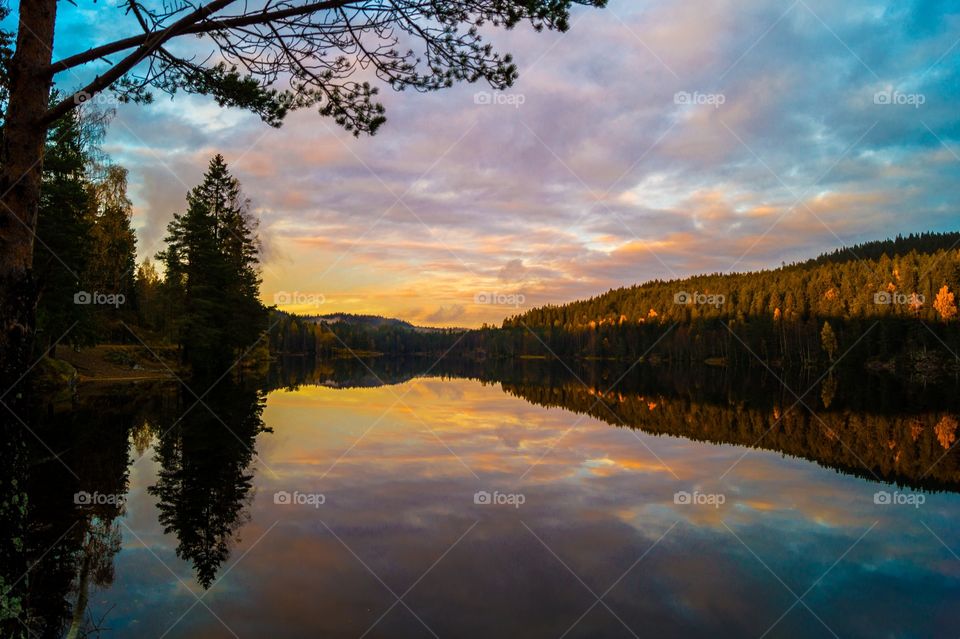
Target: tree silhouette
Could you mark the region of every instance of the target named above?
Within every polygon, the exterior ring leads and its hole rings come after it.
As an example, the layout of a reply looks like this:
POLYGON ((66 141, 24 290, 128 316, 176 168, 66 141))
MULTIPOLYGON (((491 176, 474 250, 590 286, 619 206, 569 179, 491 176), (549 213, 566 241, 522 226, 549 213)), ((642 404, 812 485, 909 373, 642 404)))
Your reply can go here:
POLYGON ((173 310, 179 317, 180 326, 177 340, 183 346, 184 358, 196 370, 212 370, 220 368, 255 343, 266 328, 266 312, 259 300, 259 245, 255 235, 256 221, 249 213, 249 202, 242 196, 239 182, 229 172, 223 157, 218 154, 211 161, 203 182, 189 193, 187 212, 176 214, 168 226, 167 248, 157 256, 164 261, 169 273, 165 286, 173 310))
POLYGON ((34 254, 34 270, 39 283, 37 329, 46 351, 66 332, 65 342, 77 344, 89 342, 93 331, 90 307, 73 303, 73 297, 82 287, 81 280, 88 268, 93 237, 93 221, 89 215, 92 199, 91 184, 86 174, 86 168, 90 158, 90 149, 84 144, 79 113, 72 111, 56 122, 48 134, 42 197, 38 217, 38 231, 45 239, 34 254))
POLYGON ((65 451, 59 459, 53 458, 38 438, 28 442, 30 464, 18 478, 18 484, 26 488, 28 497, 22 502, 27 514, 25 534, 19 540, 24 560, 30 565, 29 578, 22 580, 24 587, 19 621, 5 626, 0 619, 0 637, 48 637, 83 636, 93 589, 108 587, 114 579, 113 561, 120 549, 121 527, 119 520, 125 509, 122 497, 127 491, 130 459, 128 437, 143 401, 122 392, 89 396, 83 401, 65 406, 34 392, 35 404, 23 413, 32 431, 56 449, 65 451), (113 496, 121 499, 78 501, 77 495, 113 496))
MULTIPOLYGON (((158 499, 159 519, 166 533, 174 533, 178 540, 177 555, 193 564, 199 582, 205 589, 212 584, 221 565, 228 558, 237 531, 244 522, 253 476, 248 468, 253 457, 256 436, 265 429, 262 419, 263 395, 256 390, 241 387, 223 379, 204 399, 205 406, 191 409, 171 427, 165 427, 157 447, 157 458, 162 467, 156 484, 147 490, 158 499)), ((193 397, 184 393, 185 406, 192 404, 193 397)))

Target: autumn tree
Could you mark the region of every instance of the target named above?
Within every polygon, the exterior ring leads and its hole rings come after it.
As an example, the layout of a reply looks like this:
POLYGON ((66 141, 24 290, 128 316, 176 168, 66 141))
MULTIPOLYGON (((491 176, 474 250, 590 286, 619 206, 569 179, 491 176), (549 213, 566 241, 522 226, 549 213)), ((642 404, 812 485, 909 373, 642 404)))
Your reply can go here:
POLYGON ((823 349, 826 353, 830 361, 834 361, 835 355, 838 348, 838 344, 836 336, 829 322, 824 322, 821 332, 821 344, 823 349))
POLYGON ((136 264, 136 236, 131 225, 133 211, 132 204, 127 195, 127 169, 117 165, 111 165, 103 168, 103 176, 93 184, 93 197, 95 229, 88 277, 90 285, 104 291, 125 293, 129 298, 134 295, 133 286, 136 264))
POLYGON ((943 321, 950 321, 957 313, 957 307, 954 300, 954 294, 950 291, 948 286, 945 283, 939 290, 934 302, 934 307, 943 321))
POLYGON ((161 278, 151 259, 146 258, 138 265, 135 280, 135 286, 138 304, 139 325, 155 330, 161 329, 163 320, 163 314, 161 306, 161 278))

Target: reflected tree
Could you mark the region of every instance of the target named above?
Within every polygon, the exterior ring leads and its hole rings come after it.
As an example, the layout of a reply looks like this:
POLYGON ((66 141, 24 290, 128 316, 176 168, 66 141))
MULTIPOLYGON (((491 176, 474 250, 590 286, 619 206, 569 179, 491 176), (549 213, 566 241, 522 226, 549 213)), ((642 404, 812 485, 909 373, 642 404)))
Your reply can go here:
POLYGON ((28 567, 24 551, 28 497, 23 479, 26 473, 26 433, 6 406, 0 406, 0 449, 4 462, 0 466, 0 518, 4 523, 5 532, 0 537, 0 634, 5 637, 24 637, 26 631, 21 619, 23 613, 26 586, 23 577, 28 567))
POLYGON ((735 371, 725 368, 636 365, 592 361, 567 363, 545 360, 489 360, 482 362, 467 359, 389 358, 336 360, 314 367, 302 363, 270 372, 270 388, 282 388, 308 384, 342 388, 404 383, 421 375, 472 378, 486 384, 499 384, 504 392, 542 406, 555 407, 590 416, 614 426, 708 442, 731 444, 777 451, 869 479, 895 482, 925 489, 960 491, 960 447, 956 447, 960 399, 953 384, 918 386, 893 376, 875 376, 865 383, 862 371, 834 369, 825 374, 813 368, 782 377, 761 372, 735 371), (795 394, 810 388, 799 403, 795 394), (820 403, 812 389, 819 386, 820 403))
POLYGON ((261 418, 265 396, 260 391, 223 380, 199 404, 189 392, 182 396, 184 414, 168 427, 162 427, 155 456, 161 467, 157 483, 147 490, 158 499, 159 517, 165 533, 177 535, 177 556, 192 563, 198 583, 208 589, 214 581, 220 567, 228 557, 238 531, 248 518, 247 508, 251 499, 253 472, 250 468, 257 435, 267 430, 261 418))
POLYGON ((37 438, 26 441, 26 462, 18 483, 26 488, 25 526, 22 540, 23 574, 19 617, 11 631, 2 636, 61 637, 86 637, 94 625, 87 605, 93 589, 110 587, 114 578, 113 561, 120 548, 121 536, 119 518, 124 514, 124 497, 128 486, 129 434, 139 406, 124 397, 107 394, 91 398, 81 406, 68 402, 38 406, 23 412, 37 438))

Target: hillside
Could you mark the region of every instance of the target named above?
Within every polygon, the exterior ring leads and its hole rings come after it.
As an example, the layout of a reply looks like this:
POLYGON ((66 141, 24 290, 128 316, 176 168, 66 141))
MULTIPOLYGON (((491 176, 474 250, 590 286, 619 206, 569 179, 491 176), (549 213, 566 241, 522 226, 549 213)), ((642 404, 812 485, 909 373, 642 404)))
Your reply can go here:
POLYGON ((303 318, 307 321, 331 326, 342 325, 374 329, 388 328, 406 330, 423 333, 444 332, 451 330, 431 327, 418 326, 404 320, 375 315, 342 313, 332 313, 330 314, 307 316, 303 318))
POLYGON ((304 316, 305 320, 320 324, 325 324, 329 325, 340 324, 372 328, 389 327, 403 328, 412 330, 416 327, 410 323, 403 320, 373 315, 342 313, 331 313, 322 315, 304 316))
POLYGON ((279 313, 270 337, 272 353, 308 354, 319 359, 354 355, 425 355, 483 360, 533 358, 580 360, 660 361, 740 367, 777 366, 827 370, 838 363, 900 373, 923 380, 960 372, 960 333, 955 295, 960 288, 960 233, 928 233, 847 247, 809 260, 757 272, 701 275, 672 281, 659 280, 612 290, 587 300, 536 308, 504 320, 502 327, 474 330, 420 329, 407 322, 375 316, 342 314, 302 317, 279 313))
POLYGON ((960 233, 927 233, 851 246, 806 261, 757 272, 700 275, 677 280, 651 282, 612 290, 592 298, 561 305, 549 305, 530 310, 505 320, 504 327, 560 327, 570 330, 604 324, 686 322, 708 319, 740 319, 765 317, 785 321, 804 321, 810 318, 876 318, 909 317, 931 322, 943 320, 944 316, 936 307, 936 298, 946 285, 945 297, 956 291, 960 282, 960 233))

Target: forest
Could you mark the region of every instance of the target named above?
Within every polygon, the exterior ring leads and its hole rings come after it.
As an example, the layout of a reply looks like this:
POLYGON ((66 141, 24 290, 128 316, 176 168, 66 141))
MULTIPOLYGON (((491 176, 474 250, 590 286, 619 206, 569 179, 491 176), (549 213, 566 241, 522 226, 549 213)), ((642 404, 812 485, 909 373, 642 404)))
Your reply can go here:
POLYGON ((844 359, 886 367, 917 369, 955 365, 960 348, 955 293, 960 282, 960 232, 917 234, 843 248, 807 261, 756 272, 702 275, 673 281, 655 281, 610 291, 587 300, 533 309, 505 320, 502 327, 515 336, 505 347, 515 352, 589 357, 634 359, 648 355, 698 362, 714 359, 722 363, 799 365, 844 359))
POLYGON ((221 372, 240 357, 251 356, 259 344, 261 357, 266 351, 267 310, 260 301, 259 246, 256 234, 257 221, 249 212, 250 204, 220 154, 211 159, 202 183, 187 193, 184 212, 175 214, 169 225, 164 248, 156 257, 162 267, 162 275, 149 257, 136 264, 136 237, 131 225, 132 205, 127 195, 127 171, 104 154, 98 145, 110 113, 88 109, 69 112, 52 127, 48 137, 38 226, 42 230, 35 257, 35 274, 40 287, 37 320, 38 350, 53 358, 58 345, 77 348, 103 343, 141 344, 152 350, 174 350, 177 361, 194 373, 221 372))
POLYGON ((539 357, 570 361, 586 359, 637 361, 642 358, 686 364, 707 363, 740 367, 800 367, 843 362, 926 377, 956 370, 960 348, 955 292, 960 282, 960 232, 916 234, 846 247, 806 261, 757 272, 703 275, 670 281, 656 281, 615 289, 586 300, 532 309, 504 320, 501 326, 469 330, 418 331, 406 324, 330 323, 282 314, 271 333, 271 347, 277 353, 306 354, 320 359, 350 353, 441 356, 445 354, 480 359, 539 357))

